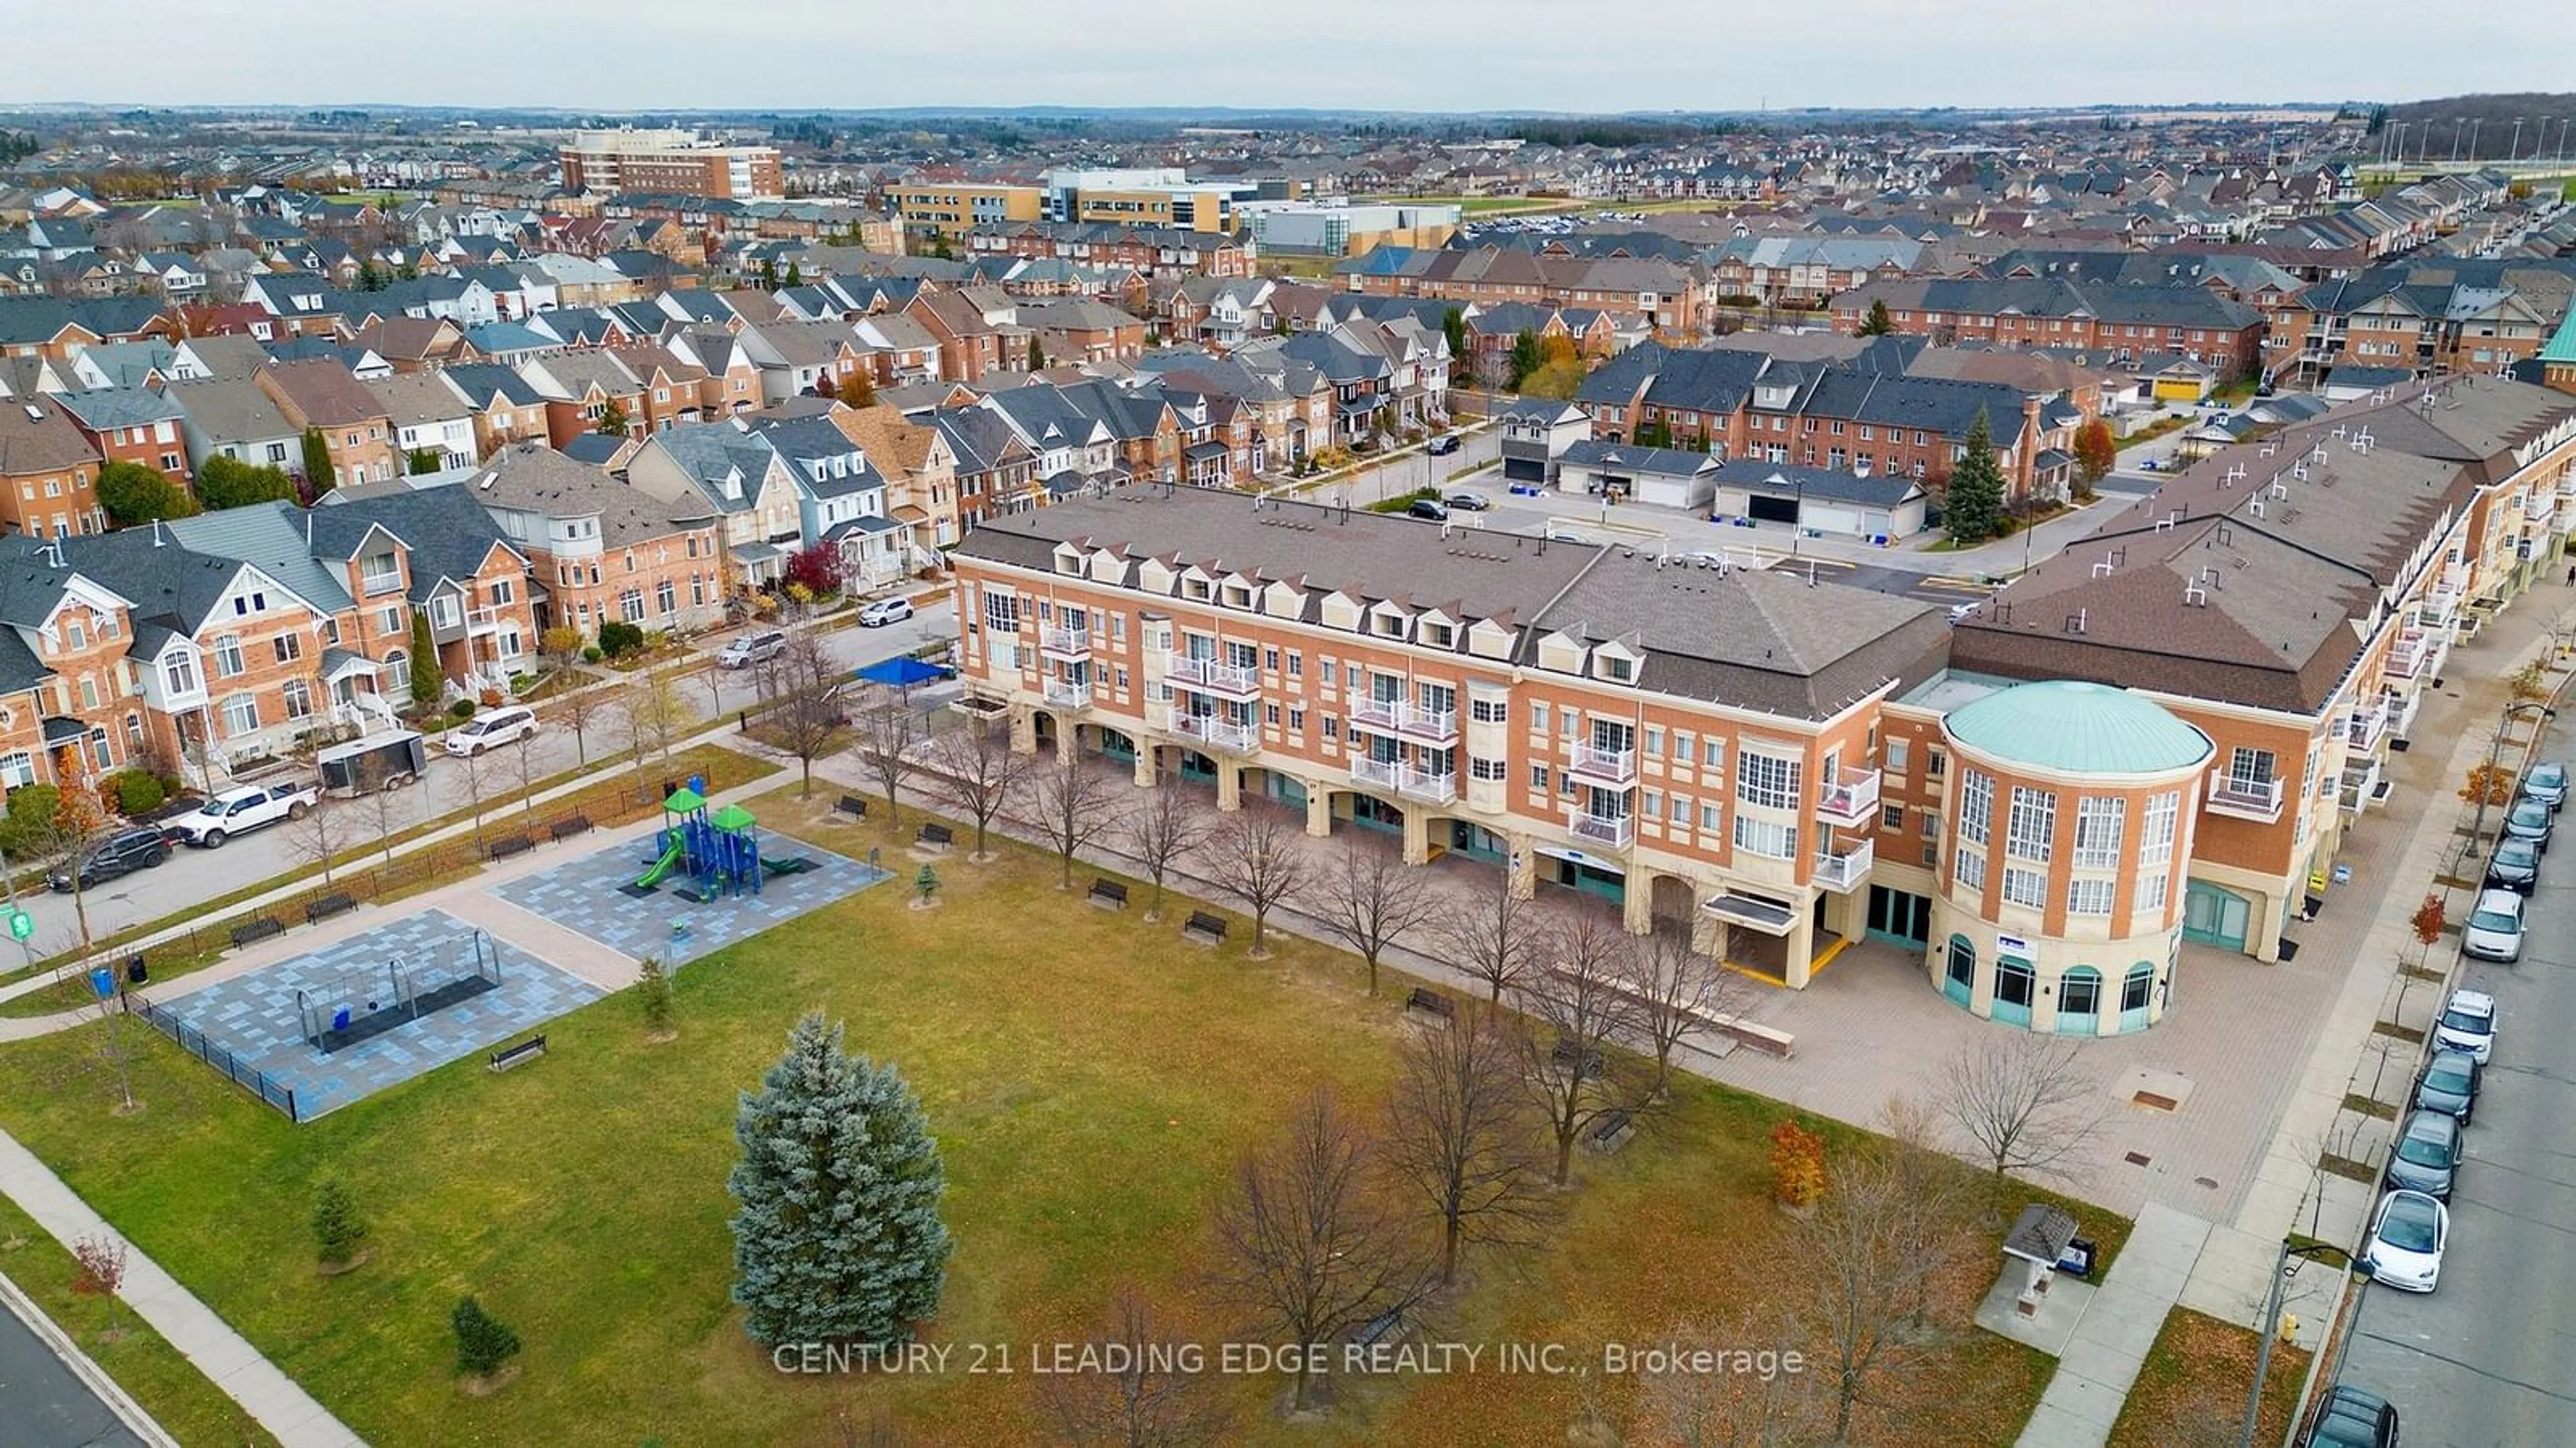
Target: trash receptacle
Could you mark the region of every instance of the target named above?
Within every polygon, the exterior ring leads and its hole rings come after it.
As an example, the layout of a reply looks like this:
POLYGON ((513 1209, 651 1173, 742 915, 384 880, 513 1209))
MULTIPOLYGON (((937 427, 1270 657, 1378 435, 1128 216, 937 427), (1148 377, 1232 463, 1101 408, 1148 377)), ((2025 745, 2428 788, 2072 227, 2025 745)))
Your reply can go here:
POLYGON ((2056 1271, 2081 1279, 2091 1279, 2096 1253, 2096 1242, 2092 1239, 2078 1237, 2071 1239, 2056 1264, 2056 1271))

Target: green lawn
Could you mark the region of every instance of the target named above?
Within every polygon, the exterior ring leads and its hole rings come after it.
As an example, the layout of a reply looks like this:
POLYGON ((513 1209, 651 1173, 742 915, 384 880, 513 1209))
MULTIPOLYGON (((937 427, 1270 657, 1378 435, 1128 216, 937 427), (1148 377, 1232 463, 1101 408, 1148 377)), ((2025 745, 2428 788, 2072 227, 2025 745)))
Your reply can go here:
MULTIPOLYGON (((2173 1445, 2234 1443, 2242 1426, 2247 1393, 2252 1383, 2261 1340, 2255 1333, 2186 1308, 2171 1309, 2114 1426, 2108 1448, 2169 1448, 2173 1445)), ((2281 1443, 2288 1435, 2293 1402, 2306 1376, 2310 1353, 2286 1344, 2276 1344, 2266 1377, 2261 1424, 2254 1441, 2265 1445, 2281 1443)))
MULTIPOLYGON (((1205 1342, 1232 1325, 1207 1297, 1208 1214, 1241 1147, 1268 1138, 1313 1083, 1373 1110, 1390 1082, 1404 982, 1366 1000, 1352 959, 1293 939, 1257 964, 1235 943, 1210 953, 1179 942, 1174 924, 1097 911, 1054 888, 1055 862, 1011 847, 991 866, 943 861, 940 909, 911 911, 899 886, 884 886, 688 967, 676 979, 678 1041, 651 1046, 622 996, 551 1024, 547 1058, 498 1078, 471 1058, 302 1128, 152 1035, 138 1076, 141 1116, 110 1118, 89 1029, 0 1050, 0 1122, 365 1437, 378 1445, 836 1442, 834 1422, 886 1415, 918 1443, 1016 1443, 1038 1438, 1040 1398, 1027 1377, 940 1375, 829 1381, 777 1377, 729 1305, 728 1171, 735 1095, 776 1058, 795 1015, 817 1005, 849 1024, 851 1046, 902 1066, 944 1143, 956 1253, 934 1342, 1027 1344, 1079 1336, 1120 1280, 1133 1280, 1205 1342), (524 1376, 495 1398, 465 1399, 455 1390, 445 1313, 468 1290, 525 1339, 524 1376), (314 1277, 305 1225, 314 1184, 328 1173, 348 1180, 375 1226, 372 1263, 337 1280, 314 1277)), ((1784 1112, 1773 1103, 1695 1083, 1652 1130, 1615 1159, 1586 1158, 1556 1247, 1485 1271, 1440 1337, 1585 1343, 1656 1336, 1687 1316, 1724 1328, 1748 1297, 1780 1287, 1784 1218, 1768 1205, 1765 1132, 1784 1112)), ((1269 1382, 1234 1380, 1246 1410, 1229 1441, 1254 1443, 1557 1442, 1579 1403, 1575 1378, 1485 1376, 1414 1379, 1361 1392, 1328 1426, 1290 1431, 1258 1411, 1269 1382)), ((1862 1442, 2008 1442, 2046 1382, 2048 1360, 2003 1340, 1965 1331, 1908 1395, 1906 1432, 1873 1418, 1862 1442)), ((878 844, 904 870, 903 831, 841 826, 787 788, 752 805, 766 823, 854 853, 878 844)), ((1963 1316, 1994 1270, 1987 1251, 1940 1295, 1944 1317, 1963 1316)), ((2087 1212, 2086 1226, 2114 1250, 2126 1224, 2087 1212)), ((1627 1413, 1629 1385, 1609 1383, 1604 1406, 1627 1413)))
POLYGON ((49 1236, 5 1197, 0 1197, 0 1269, 163 1427, 188 1448, 274 1448, 275 1441, 156 1332, 121 1305, 112 1310, 102 1299, 77 1295, 70 1288, 79 1270, 69 1250, 49 1236))

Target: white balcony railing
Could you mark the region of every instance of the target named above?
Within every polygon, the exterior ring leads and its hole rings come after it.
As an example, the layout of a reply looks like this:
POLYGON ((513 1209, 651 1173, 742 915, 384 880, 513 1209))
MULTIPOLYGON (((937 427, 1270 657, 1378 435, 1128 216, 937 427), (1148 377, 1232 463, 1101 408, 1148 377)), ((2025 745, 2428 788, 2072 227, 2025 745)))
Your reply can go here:
POLYGON ((1383 734, 1392 734, 1396 732, 1403 706, 1399 700, 1372 697, 1355 698, 1350 706, 1349 722, 1355 727, 1383 734))
POLYGON ((1874 841, 1863 840, 1822 856, 1816 861, 1813 879, 1820 887, 1840 893, 1849 892, 1867 879, 1874 862, 1874 841))
POLYGON ((1586 744, 1578 744, 1573 747, 1568 769, 1579 780, 1621 787, 1634 782, 1638 774, 1634 748, 1608 749, 1586 744))
POLYGON ((1441 744, 1454 742, 1457 737, 1457 714, 1454 709, 1434 710, 1406 702, 1373 698, 1358 699, 1351 707, 1350 722, 1355 727, 1383 734, 1396 734, 1441 744))
POLYGON ((2390 677, 2411 680, 2425 672, 2430 653, 2429 640, 2421 632, 2409 630, 2402 633, 2390 646, 2383 672, 2390 677))
POLYGON ((2366 752, 2376 747, 2386 735, 2390 721, 2390 714, 2382 702, 2374 701, 2358 709, 2346 722, 2346 741, 2352 749, 2366 752))
POLYGON ((2268 823, 2277 822, 2282 811, 2283 789, 2281 780, 2251 780, 2219 774, 2210 777, 2205 805, 2210 813, 2268 823))
POLYGON ((1071 659, 1087 658, 1092 649, 1091 635, 1088 629, 1077 628, 1047 627, 1041 632, 1041 651, 1049 655, 1071 659))
POLYGON ((490 633, 498 629, 502 621, 501 611, 492 605, 468 609, 466 615, 467 632, 475 634, 490 633))
POLYGON ((1362 786, 1390 790, 1396 789, 1405 769, 1403 762, 1396 760, 1382 760, 1361 755, 1351 761, 1350 772, 1353 782, 1362 786))
POLYGON ((1178 714, 1173 721, 1175 732, 1196 739, 1212 748, 1231 753, 1251 753, 1257 746, 1257 733, 1253 726, 1234 722, 1212 715, 1178 714))
POLYGON ((1573 806, 1568 809, 1568 829, 1575 838, 1586 845, 1615 850, 1627 848, 1634 840, 1634 819, 1630 816, 1604 816, 1596 814, 1581 806, 1573 806))
POLYGON ((1857 825, 1875 815, 1880 800, 1881 778, 1879 770, 1841 770, 1836 777, 1820 781, 1817 806, 1819 816, 1831 822, 1851 827, 1857 825))
POLYGON ((1078 710, 1089 708, 1093 701, 1093 688, 1089 682, 1050 677, 1044 681, 1044 696, 1047 703, 1053 707, 1078 710))
POLYGON ((1233 698, 1247 697, 1258 692, 1257 672, 1252 668, 1225 664, 1213 659, 1174 653, 1167 657, 1166 680, 1171 686, 1233 698))
POLYGON ((1352 760, 1350 771, 1352 780, 1361 786, 1388 791, 1405 797, 1437 803, 1446 803, 1457 798, 1457 779, 1454 771, 1435 772, 1401 761, 1383 760, 1365 756, 1352 760))

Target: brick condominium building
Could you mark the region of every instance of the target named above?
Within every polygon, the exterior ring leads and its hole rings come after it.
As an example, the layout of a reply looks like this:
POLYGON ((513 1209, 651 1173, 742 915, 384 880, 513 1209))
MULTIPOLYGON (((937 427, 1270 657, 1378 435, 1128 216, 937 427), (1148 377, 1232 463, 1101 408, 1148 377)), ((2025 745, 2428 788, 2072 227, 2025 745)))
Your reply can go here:
POLYGON ((1230 811, 1251 793, 1303 811, 1310 834, 1382 829, 1418 864, 1441 852, 1486 862, 1524 893, 1544 881, 1620 901, 1630 928, 1686 920, 1707 948, 1796 988, 1843 943, 1867 934, 1919 953, 1928 984, 1977 1013, 2047 1031, 2110 1035, 2158 1020, 2185 941, 2272 960, 2284 925, 2325 893, 2344 824, 2384 800, 2381 767, 2451 639, 2507 603, 2563 545, 2576 486, 2576 400, 2535 387, 2466 379, 2388 406, 2348 408, 2267 441, 2224 450, 2038 568, 1961 624, 1908 599, 1767 573, 1667 565, 1627 549, 1514 537, 1377 515, 1147 486, 981 522, 951 554, 969 694, 1007 712, 1019 747, 1062 742, 1132 764, 1139 787, 1203 784, 1230 811))
POLYGON ((779 151, 771 146, 725 146, 708 143, 683 130, 584 130, 558 151, 565 191, 660 193, 743 201, 783 199, 784 193, 779 151))

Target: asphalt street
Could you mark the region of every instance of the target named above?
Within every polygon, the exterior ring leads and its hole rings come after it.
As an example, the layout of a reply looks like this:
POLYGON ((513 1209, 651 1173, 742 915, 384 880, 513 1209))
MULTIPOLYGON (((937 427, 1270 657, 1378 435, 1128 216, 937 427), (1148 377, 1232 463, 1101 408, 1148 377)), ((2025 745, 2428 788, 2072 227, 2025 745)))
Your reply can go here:
MULTIPOLYGON (((294 825, 282 824, 229 841, 215 851, 179 847, 164 865, 87 889, 81 900, 93 939, 212 900, 310 863, 294 825)), ((430 766, 421 784, 388 795, 390 821, 380 825, 372 797, 340 807, 345 849, 468 807, 477 792, 487 798, 517 791, 522 772, 516 750, 505 747, 484 756, 470 782, 466 764, 437 752, 433 740, 430 766)), ((945 599, 924 605, 914 619, 875 629, 843 628, 824 634, 826 651, 838 665, 852 669, 954 637, 951 608, 945 599)), ((555 724, 542 728, 527 746, 526 776, 539 781, 576 767, 584 753, 594 761, 619 745, 614 718, 592 722, 580 749, 571 730, 555 724)), ((708 671, 682 683, 679 695, 701 719, 732 714, 755 703, 756 670, 708 671), (712 697, 706 683, 712 673, 719 687, 712 697)), ((36 933, 21 951, 24 960, 41 959, 75 946, 81 937, 71 896, 38 892, 19 901, 35 917, 36 933)), ((731 637, 728 633, 698 641, 710 654, 731 637)))
POLYGON ((0 1306, 0 1443, 10 1448, 141 1448, 142 1442, 15 1312, 0 1306))
MULTIPOLYGON (((2381 1394, 2398 1407, 2407 1448, 2527 1448, 2576 1442, 2576 1070, 2566 1044, 2576 1038, 2576 815, 2564 814, 2530 904, 2524 953, 2512 966, 2471 963, 2465 984, 2497 995, 2499 1032, 2468 1136, 2467 1155, 2451 1204, 2451 1231, 2437 1291, 2427 1296, 2366 1287, 2339 1381, 2381 1394)), ((2576 732, 2564 721, 2552 728, 2542 758, 2576 758, 2576 732)))

